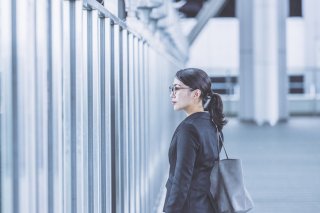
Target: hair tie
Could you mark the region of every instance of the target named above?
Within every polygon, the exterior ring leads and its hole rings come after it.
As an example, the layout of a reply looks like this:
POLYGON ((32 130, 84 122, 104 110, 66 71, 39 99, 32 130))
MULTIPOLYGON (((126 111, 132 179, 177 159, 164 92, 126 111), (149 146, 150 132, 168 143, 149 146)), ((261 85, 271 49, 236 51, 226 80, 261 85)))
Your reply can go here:
POLYGON ((204 105, 204 109, 208 109, 207 108, 210 103, 212 98, 211 94, 210 94, 206 97, 206 101, 204 105))

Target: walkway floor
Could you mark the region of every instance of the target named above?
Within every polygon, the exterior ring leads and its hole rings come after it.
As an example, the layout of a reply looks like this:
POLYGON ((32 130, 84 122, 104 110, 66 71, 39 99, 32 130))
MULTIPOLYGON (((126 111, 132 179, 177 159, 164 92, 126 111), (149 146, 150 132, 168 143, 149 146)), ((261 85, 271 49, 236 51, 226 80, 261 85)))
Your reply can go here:
POLYGON ((255 209, 249 212, 256 213, 320 213, 320 117, 293 117, 286 123, 279 124, 273 127, 267 126, 258 126, 251 124, 245 124, 241 123, 236 120, 231 120, 225 129, 225 133, 226 147, 230 158, 241 158, 243 161, 243 168, 247 187, 253 198, 255 205, 255 209))
POLYGON ((282 123, 275 126, 257 126, 253 124, 240 123, 237 119, 230 119, 228 124, 224 130, 226 146, 230 158, 241 158, 247 187, 254 201, 255 206, 251 213, 320 213, 320 117, 293 117, 286 123, 282 123))

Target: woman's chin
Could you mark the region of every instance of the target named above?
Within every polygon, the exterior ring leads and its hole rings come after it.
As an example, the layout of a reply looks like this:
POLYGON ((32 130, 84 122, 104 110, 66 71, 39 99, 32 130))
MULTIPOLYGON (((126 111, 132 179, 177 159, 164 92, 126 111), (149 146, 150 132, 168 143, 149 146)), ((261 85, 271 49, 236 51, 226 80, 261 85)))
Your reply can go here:
POLYGON ((176 105, 173 106, 174 111, 178 111, 182 109, 176 105))

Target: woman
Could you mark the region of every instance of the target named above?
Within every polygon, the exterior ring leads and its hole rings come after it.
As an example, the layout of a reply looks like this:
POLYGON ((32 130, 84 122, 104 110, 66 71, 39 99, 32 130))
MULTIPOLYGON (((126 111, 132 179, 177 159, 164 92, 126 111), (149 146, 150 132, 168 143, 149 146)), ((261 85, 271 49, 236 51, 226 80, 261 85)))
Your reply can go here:
POLYGON ((226 122, 224 117, 222 100, 218 94, 212 92, 211 87, 211 81, 208 75, 204 71, 194 68, 190 68, 177 71, 173 84, 170 88, 170 95, 174 110, 183 110, 188 115, 178 126, 173 136, 169 150, 169 158, 170 168, 168 180, 166 184, 167 192, 163 211, 169 213, 210 213, 215 212, 213 200, 209 190, 210 188, 210 175, 214 162, 218 158, 217 137, 216 130, 221 131, 226 122))

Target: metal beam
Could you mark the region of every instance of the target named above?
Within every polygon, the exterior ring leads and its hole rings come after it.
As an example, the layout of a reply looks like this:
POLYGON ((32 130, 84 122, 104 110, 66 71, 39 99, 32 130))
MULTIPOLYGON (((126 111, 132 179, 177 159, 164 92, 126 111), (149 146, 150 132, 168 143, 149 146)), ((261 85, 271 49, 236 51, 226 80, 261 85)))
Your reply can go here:
POLYGON ((192 29, 187 37, 189 45, 190 47, 194 41, 200 33, 211 17, 212 17, 217 14, 227 1, 228 0, 210 0, 204 4, 202 9, 200 11, 196 17, 197 21, 196 25, 192 29))

